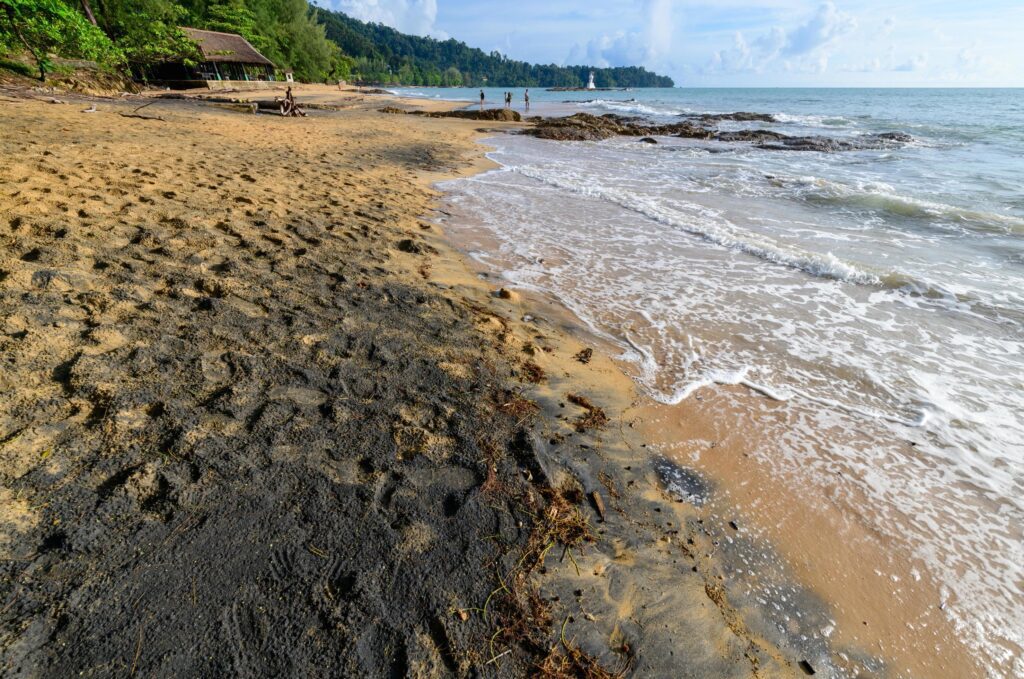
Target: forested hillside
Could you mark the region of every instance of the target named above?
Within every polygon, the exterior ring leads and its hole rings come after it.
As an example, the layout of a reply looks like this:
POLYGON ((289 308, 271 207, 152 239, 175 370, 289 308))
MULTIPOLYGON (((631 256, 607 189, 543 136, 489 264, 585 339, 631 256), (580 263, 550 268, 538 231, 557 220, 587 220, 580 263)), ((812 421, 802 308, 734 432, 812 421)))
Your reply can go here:
POLYGON ((323 27, 305 0, 0 0, 0 55, 26 51, 31 53, 41 73, 49 70, 50 55, 95 60, 110 70, 130 69, 136 76, 144 74, 148 66, 165 61, 195 58, 199 55, 178 27, 185 26, 240 33, 281 68, 292 70, 300 80, 324 80, 345 69, 347 63, 336 44, 326 39, 323 27))
POLYGON ((352 77, 365 82, 415 85, 523 87, 577 87, 585 85, 591 70, 595 71, 595 82, 598 87, 673 87, 671 78, 654 74, 641 67, 593 68, 583 65, 577 66, 537 65, 508 59, 496 51, 489 54, 454 39, 440 40, 403 34, 387 26, 359 21, 341 13, 321 10, 319 19, 326 27, 326 36, 340 46, 343 52, 352 59, 352 77))
MULTIPOLYGON (((443 41, 403 34, 382 25, 364 23, 342 14, 311 7, 306 0, 0 0, 0 56, 29 53, 41 78, 54 67, 51 56, 93 60, 111 72, 128 72, 143 79, 150 66, 161 62, 198 59, 198 52, 178 27, 186 26, 241 34, 281 69, 293 71, 299 81, 349 80, 387 84, 470 86, 583 86, 591 69, 586 66, 533 65, 508 59, 497 53, 489 54, 452 39, 443 41)), ((597 86, 672 86, 672 80, 636 67, 595 69, 597 86)))

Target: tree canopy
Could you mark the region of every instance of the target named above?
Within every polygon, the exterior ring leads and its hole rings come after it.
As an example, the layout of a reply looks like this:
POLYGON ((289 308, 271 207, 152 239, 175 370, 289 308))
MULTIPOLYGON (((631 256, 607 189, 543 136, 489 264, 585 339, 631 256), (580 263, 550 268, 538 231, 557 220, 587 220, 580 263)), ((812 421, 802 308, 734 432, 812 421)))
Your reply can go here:
POLYGON ((591 69, 587 66, 536 65, 509 59, 495 51, 489 54, 458 41, 406 35, 383 25, 361 22, 340 13, 317 9, 304 0, 0 0, 0 54, 27 51, 33 56, 42 79, 51 65, 51 56, 92 59, 111 69, 127 69, 137 77, 144 76, 150 66, 169 61, 194 62, 200 58, 196 47, 179 28, 185 26, 240 34, 281 69, 292 71, 299 81, 350 79, 363 82, 410 85, 527 87, 582 86, 593 69, 598 87, 672 86, 672 80, 637 67, 591 69))
POLYGON ((510 59, 497 52, 486 53, 454 39, 444 40, 408 35, 381 24, 362 22, 339 12, 321 11, 320 19, 326 27, 326 36, 339 45, 344 53, 352 59, 352 78, 369 83, 440 86, 551 87, 581 87, 585 85, 592 70, 595 74, 595 84, 599 87, 673 87, 671 78, 652 73, 641 67, 594 68, 586 65, 573 66, 539 65, 510 59))
POLYGON ((317 12, 304 0, 77 0, 0 0, 0 53, 28 51, 36 61, 42 78, 48 68, 51 54, 62 57, 94 59, 111 68, 129 68, 135 76, 144 75, 148 66, 169 61, 196 61, 199 57, 196 47, 179 28, 186 26, 241 34, 280 68, 293 71, 299 80, 313 81, 336 77, 346 63, 338 46, 327 38, 317 12))

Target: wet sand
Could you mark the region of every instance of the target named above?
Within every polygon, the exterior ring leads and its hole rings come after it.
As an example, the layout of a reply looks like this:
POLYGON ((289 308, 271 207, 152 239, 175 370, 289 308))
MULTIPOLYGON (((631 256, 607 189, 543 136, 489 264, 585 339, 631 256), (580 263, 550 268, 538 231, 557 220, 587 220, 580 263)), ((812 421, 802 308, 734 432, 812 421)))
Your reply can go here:
POLYGON ((748 500, 716 489, 713 467, 704 477, 652 454, 647 442, 693 441, 701 431, 641 428, 662 416, 644 409, 632 383, 554 301, 499 292, 500 282, 480 276, 429 219, 439 203, 431 182, 487 168, 474 123, 380 114, 380 105, 422 105, 311 86, 296 94, 337 108, 297 120, 247 115, 188 101, 160 101, 136 112, 163 120, 126 117, 148 100, 63 97, 58 105, 25 90, 6 90, 0 100, 0 151, 9 162, 0 171, 0 349, 4 363, 0 396, 0 659, 6 676, 241 675, 451 676, 600 675, 590 662, 634 676, 802 676, 847 661, 866 676, 886 676, 886 649, 873 648, 874 637, 837 632, 838 645, 821 632, 834 616, 808 565, 774 570, 768 562, 748 570, 792 592, 781 627, 772 606, 756 601, 735 565, 765 553, 722 507, 748 500), (580 521, 589 537, 573 540, 555 529, 580 521), (665 482, 684 484, 685 498, 665 482))
MULTIPOLYGON (((843 484, 824 485, 773 452, 780 443, 771 437, 807 424, 790 420, 794 414, 772 399, 742 386, 705 386, 680 405, 664 405, 646 396, 628 376, 636 367, 612 360, 602 392, 629 395, 621 409, 622 423, 646 445, 638 459, 666 459, 700 474, 711 489, 698 513, 708 521, 727 526, 733 538, 748 543, 724 559, 735 598, 767 609, 773 624, 783 626, 798 624, 806 632, 827 642, 834 669, 846 676, 948 677, 985 675, 982 666, 966 645, 966 636, 945 609, 955 605, 922 560, 913 557, 913 541, 893 538, 893 530, 880 533, 870 499, 856 487, 866 479, 843 479, 843 484)), ((527 307, 541 305, 576 337, 596 348, 596 355, 617 356, 620 348, 594 335, 560 301, 535 292, 520 290, 527 307)), ((449 218, 460 222, 453 240, 464 249, 488 251, 492 263, 498 248, 484 228, 472 228, 472 216, 456 213, 449 218)), ((830 445, 878 445, 877 435, 823 428, 818 432, 822 452, 830 445)), ((888 442, 902 454, 914 454, 909 441, 888 442)), ((911 517, 901 517, 901 527, 916 531, 911 517)), ((481 271, 496 274, 474 262, 481 271)))
MULTIPOLYGON (((825 600, 835 629, 830 636, 838 647, 860 648, 885 660, 894 676, 922 677, 983 676, 983 670, 963 642, 963 636, 942 609, 955 604, 942 591, 923 560, 912 558, 912 543, 878 531, 869 498, 855 489, 866 479, 831 485, 773 463, 771 452, 775 443, 765 431, 793 424, 778 403, 740 387, 713 387, 699 391, 694 398, 674 407, 648 402, 629 412, 638 418, 638 427, 653 448, 682 464, 701 470, 718 484, 721 492, 707 510, 719 514, 737 512, 747 534, 773 553, 773 568, 780 568, 825 600)), ((857 434, 850 432, 822 431, 819 445, 825 447, 842 436, 857 446, 857 434)), ((858 444, 873 445, 877 440, 865 435, 858 444)))

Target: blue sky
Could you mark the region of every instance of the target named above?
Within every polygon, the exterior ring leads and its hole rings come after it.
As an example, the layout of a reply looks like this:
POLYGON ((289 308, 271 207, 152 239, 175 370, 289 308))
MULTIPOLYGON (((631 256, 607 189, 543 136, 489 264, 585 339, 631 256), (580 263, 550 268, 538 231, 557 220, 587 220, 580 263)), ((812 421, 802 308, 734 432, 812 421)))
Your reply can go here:
POLYGON ((321 5, 341 10, 360 19, 384 23, 409 33, 456 38, 487 51, 497 50, 515 59, 556 64, 641 65, 672 76, 679 85, 704 86, 1024 86, 1024 0, 959 0, 870 2, 863 0, 520 0, 509 2, 480 0, 318 0, 321 5))

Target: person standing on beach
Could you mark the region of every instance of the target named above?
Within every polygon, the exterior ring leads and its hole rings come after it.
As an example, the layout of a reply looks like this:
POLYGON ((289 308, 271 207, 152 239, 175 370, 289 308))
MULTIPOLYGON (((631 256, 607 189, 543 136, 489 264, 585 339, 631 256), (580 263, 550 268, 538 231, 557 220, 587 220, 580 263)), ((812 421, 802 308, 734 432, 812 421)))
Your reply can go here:
POLYGON ((485 96, 484 92, 481 88, 480 93, 480 102, 481 110, 484 110, 485 96))
POLYGON ((524 93, 525 109, 527 111, 529 111, 530 107, 530 102, 529 89, 527 88, 524 93))

